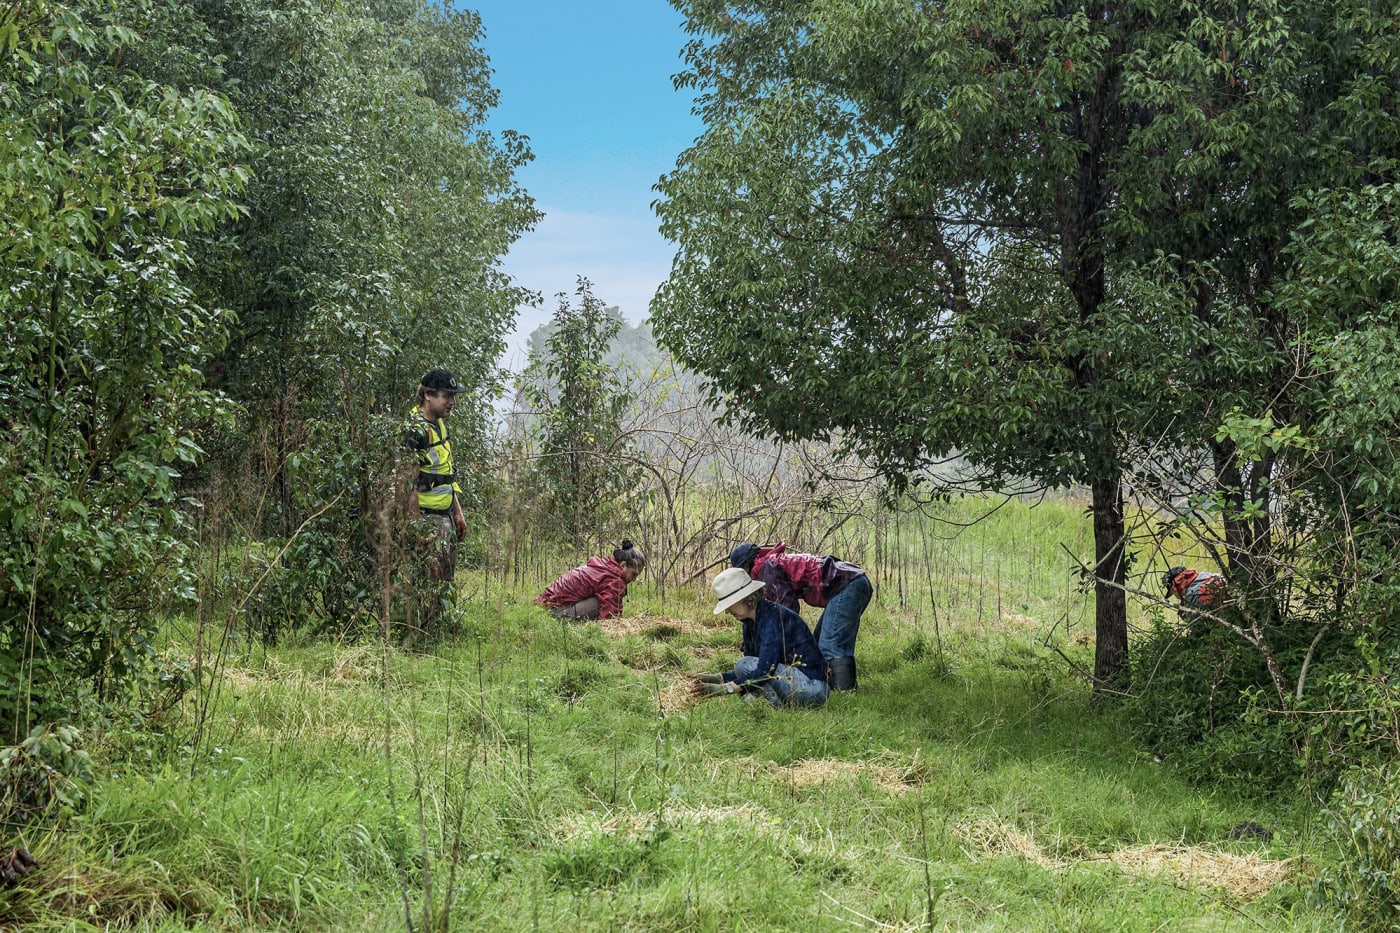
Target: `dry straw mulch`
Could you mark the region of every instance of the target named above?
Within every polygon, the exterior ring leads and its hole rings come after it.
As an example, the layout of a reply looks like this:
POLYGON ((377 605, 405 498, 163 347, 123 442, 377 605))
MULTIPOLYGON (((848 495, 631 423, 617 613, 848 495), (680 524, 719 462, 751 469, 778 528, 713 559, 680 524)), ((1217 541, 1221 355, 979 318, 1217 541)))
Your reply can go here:
POLYGON ((737 763, 748 771, 750 778, 766 773, 793 790, 842 781, 857 781, 867 777, 873 784, 890 793, 903 794, 926 782, 927 777, 916 756, 912 761, 902 762, 892 757, 881 757, 871 760, 803 759, 786 766, 763 762, 750 758, 739 759, 737 763))
POLYGON ((384 653, 382 648, 370 646, 350 646, 337 655, 328 672, 330 679, 341 681, 364 682, 373 682, 382 676, 384 661, 384 653))
POLYGON ((551 835, 559 844, 606 836, 612 836, 632 840, 650 835, 658 825, 732 829, 741 833, 755 833, 764 837, 780 840, 781 845, 788 853, 817 854, 836 854, 838 846, 833 838, 817 831, 810 836, 799 831, 794 823, 780 818, 760 807, 745 804, 730 806, 669 807, 659 812, 617 814, 609 817, 596 813, 582 812, 565 815, 551 826, 551 835))
POLYGON ((994 819, 968 820, 954 829, 961 841, 985 857, 1015 856, 1056 871, 1091 862, 1107 862, 1126 874, 1167 878, 1183 886, 1220 888, 1236 898, 1247 900, 1262 896, 1276 885, 1288 880, 1294 872, 1293 860, 1269 860, 1255 855, 1239 855, 1218 851, 1206 846, 1169 846, 1153 844, 1127 847, 1113 852, 1076 859, 1057 858, 1044 852, 1032 836, 994 819))
MULTIPOLYGON (((868 777, 878 786, 891 793, 902 794, 926 779, 917 760, 900 764, 891 757, 868 761, 850 761, 806 759, 784 766, 747 757, 732 761, 751 780, 766 777, 794 789, 820 785, 830 782, 868 777)), ((784 838, 796 838, 791 826, 759 807, 746 804, 733 806, 667 807, 661 816, 666 822, 695 825, 733 824, 766 832, 781 832, 784 838)), ((566 816, 553 827, 553 835, 561 840, 602 833, 616 833, 631 837, 649 832, 659 819, 655 813, 628 813, 605 818, 599 814, 583 812, 566 816)))
POLYGON ((661 615, 638 615, 604 619, 597 622, 604 634, 612 638, 621 638, 632 635, 655 637, 659 634, 670 633, 670 638, 681 635, 696 636, 707 636, 720 629, 732 629, 737 636, 738 631, 728 616, 723 617, 725 621, 711 623, 707 621, 700 622, 661 615))
POLYGON ((679 712, 702 701, 691 695, 688 677, 673 677, 660 691, 659 704, 662 714, 670 714, 679 712))
POLYGON ((261 670, 225 665, 217 667, 217 674, 232 686, 244 688, 279 683, 294 682, 302 686, 370 682, 376 682, 382 678, 384 665, 384 648, 371 646, 348 646, 338 650, 324 671, 312 671, 290 666, 272 657, 266 659, 261 670))
MULTIPOLYGON (((665 641, 683 636, 707 638, 716 631, 733 630, 737 639, 737 630, 727 616, 721 621, 702 620, 698 621, 661 615, 635 615, 595 621, 607 637, 617 639, 635 636, 665 641)), ((667 673, 668 681, 660 690, 659 704, 663 714, 677 713, 701 701, 690 694, 689 680, 685 674, 667 673)), ((684 650, 701 662, 713 658, 717 652, 712 645, 687 646, 684 650)))
POLYGON ((1263 896, 1274 886, 1289 879, 1293 873, 1294 867, 1291 860, 1274 861, 1251 855, 1240 856, 1203 847, 1173 847, 1158 845, 1143 845, 1124 848, 1106 856, 1121 870, 1131 874, 1155 876, 1166 874, 1174 876, 1183 883, 1223 888, 1235 897, 1248 900, 1263 896))
POLYGON ((551 827, 551 833, 557 840, 568 840, 603 834, 615 834, 630 838, 645 835, 660 821, 696 826, 708 826, 726 824, 763 829, 779 826, 781 822, 760 808, 749 805, 730 806, 703 806, 691 808, 667 808, 660 813, 625 813, 606 818, 596 813, 582 812, 565 815, 551 827))
POLYGON ((261 669, 244 668, 225 664, 211 667, 211 671, 231 686, 241 688, 260 687, 297 676, 303 676, 301 671, 279 661, 269 656, 261 669))

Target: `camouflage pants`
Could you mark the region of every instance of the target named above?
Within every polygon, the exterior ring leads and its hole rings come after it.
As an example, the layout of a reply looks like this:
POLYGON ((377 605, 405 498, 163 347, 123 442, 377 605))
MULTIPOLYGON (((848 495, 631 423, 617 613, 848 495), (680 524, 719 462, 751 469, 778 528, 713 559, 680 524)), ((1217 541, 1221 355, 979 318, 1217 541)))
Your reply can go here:
POLYGON ((423 633, 434 632, 452 597, 457 555, 456 536, 451 517, 446 515, 424 515, 425 533, 420 552, 421 575, 417 585, 416 624, 411 627, 423 633))
POLYGON ((422 517, 431 522, 433 534, 432 541, 426 544, 428 566, 427 571, 432 580, 450 583, 454 580, 457 560, 457 541, 452 519, 449 515, 430 514, 422 517))

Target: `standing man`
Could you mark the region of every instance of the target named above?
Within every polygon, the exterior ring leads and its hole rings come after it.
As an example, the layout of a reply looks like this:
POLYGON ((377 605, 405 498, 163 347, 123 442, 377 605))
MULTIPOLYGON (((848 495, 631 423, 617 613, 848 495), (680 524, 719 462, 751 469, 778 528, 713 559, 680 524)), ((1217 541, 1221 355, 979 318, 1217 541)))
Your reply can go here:
POLYGON ((429 575, 434 581, 450 584, 455 577, 457 544, 466 534, 467 527, 459 499, 461 490, 454 471, 454 464, 447 426, 457 395, 465 390, 450 372, 444 369, 432 369, 424 375, 417 389, 417 408, 405 437, 404 445, 415 453, 417 469, 413 482, 412 508, 434 526, 433 543, 435 558, 429 566, 429 575))

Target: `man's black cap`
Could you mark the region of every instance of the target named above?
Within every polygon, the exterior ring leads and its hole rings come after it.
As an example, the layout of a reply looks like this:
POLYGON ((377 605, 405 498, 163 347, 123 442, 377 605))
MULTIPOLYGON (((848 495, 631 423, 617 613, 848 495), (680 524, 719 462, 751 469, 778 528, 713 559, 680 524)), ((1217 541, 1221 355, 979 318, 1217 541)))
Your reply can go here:
POLYGON ((448 370, 442 369, 433 369, 426 373, 421 380, 422 386, 430 390, 455 394, 467 391, 448 370))
POLYGON ((730 553, 730 563, 731 567, 741 568, 751 573, 753 563, 760 550, 758 546, 750 542, 744 542, 735 547, 730 553))

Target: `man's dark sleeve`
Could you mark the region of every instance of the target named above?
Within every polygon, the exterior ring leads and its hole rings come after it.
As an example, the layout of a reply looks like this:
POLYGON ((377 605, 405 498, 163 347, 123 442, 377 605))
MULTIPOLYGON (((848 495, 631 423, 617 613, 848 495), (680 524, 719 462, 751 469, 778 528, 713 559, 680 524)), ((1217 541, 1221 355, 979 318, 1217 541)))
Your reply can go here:
POLYGON ((427 433, 425 429, 421 426, 412 426, 405 430, 402 443, 405 448, 416 451, 426 450, 429 445, 427 433))

